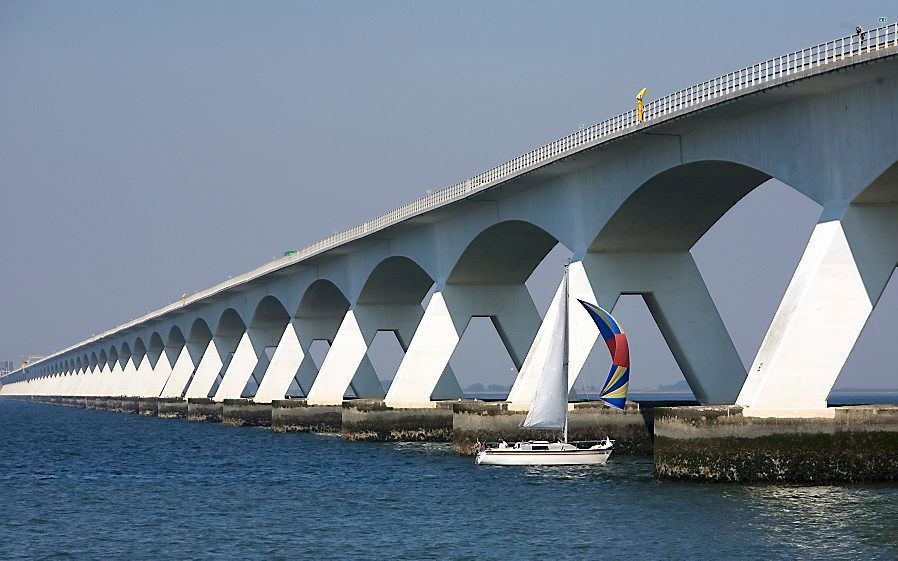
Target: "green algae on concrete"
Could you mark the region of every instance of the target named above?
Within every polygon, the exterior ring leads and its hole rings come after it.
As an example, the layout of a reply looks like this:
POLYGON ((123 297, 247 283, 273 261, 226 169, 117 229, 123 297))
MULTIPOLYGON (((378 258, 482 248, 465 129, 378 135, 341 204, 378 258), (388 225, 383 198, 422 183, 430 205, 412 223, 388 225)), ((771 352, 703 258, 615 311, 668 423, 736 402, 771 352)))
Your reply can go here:
POLYGON ((188 398, 188 421, 193 422, 222 422, 223 403, 215 402, 210 398, 188 398))
POLYGON ((159 398, 157 401, 157 416, 161 418, 172 419, 186 419, 188 416, 188 405, 187 400, 180 398, 159 398))
POLYGON ((272 409, 270 404, 264 403, 256 403, 249 399, 225 399, 222 405, 222 423, 228 426, 241 427, 264 427, 271 426, 272 418, 272 409))
POLYGON ((393 408, 385 405, 382 400, 356 399, 343 402, 341 436, 346 441, 393 442, 451 442, 453 417, 452 402, 436 402, 434 407, 426 408, 393 408))
POLYGON ((145 416, 157 416, 158 412, 158 398, 152 397, 154 398, 138 398, 138 411, 140 415, 145 416))
MULTIPOLYGON (((477 440, 484 442, 540 440, 557 440, 562 435, 560 430, 535 430, 525 429, 521 426, 526 416, 525 411, 509 411, 507 402, 485 402, 477 400, 453 402, 453 426, 452 435, 453 451, 457 454, 467 456, 473 455, 477 440)), ((640 410, 636 403, 629 403, 625 411, 615 410, 601 403, 591 402, 587 403, 575 403, 568 417, 569 441, 595 441, 608 437, 615 440, 615 454, 632 455, 652 455, 651 411, 640 410)))
POLYGON ((133 397, 124 397, 117 401, 118 405, 115 411, 118 412, 130 414, 139 414, 139 398, 133 397))
POLYGON ((294 432, 304 432, 328 434, 340 434, 342 425, 343 405, 334 406, 308 405, 305 399, 274 400, 271 405, 271 423, 272 431, 281 433, 294 432))
POLYGON ((739 406, 661 408, 656 410, 654 471, 657 479, 721 482, 783 482, 813 484, 898 481, 898 406, 855 406, 834 408, 835 418, 766 418, 744 417, 739 406))

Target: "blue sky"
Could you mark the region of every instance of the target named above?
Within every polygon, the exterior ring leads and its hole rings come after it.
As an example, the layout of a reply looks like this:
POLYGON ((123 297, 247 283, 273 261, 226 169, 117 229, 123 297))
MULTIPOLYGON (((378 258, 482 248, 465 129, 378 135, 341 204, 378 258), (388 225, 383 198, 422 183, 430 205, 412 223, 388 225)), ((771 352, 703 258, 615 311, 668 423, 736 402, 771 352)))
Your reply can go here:
MULTIPOLYGON (((0 213, 4 225, 0 254, 0 358, 17 359, 63 347, 280 255, 478 172, 575 129, 629 109, 635 92, 647 85, 650 98, 767 58, 853 32, 854 26, 874 27, 879 16, 898 19, 893 2, 494 2, 6 2, 0 3, 0 213)), ((816 218, 815 207, 784 185, 771 184, 751 194, 693 250, 743 358, 750 361, 816 218), (718 256, 740 254, 739 266, 724 269, 718 256)), ((895 288, 891 286, 839 384, 857 386, 895 386, 895 288)), ((634 372, 634 385, 669 383, 680 376, 641 302, 626 300, 619 307, 645 368, 634 372)), ((489 326, 475 321, 452 361, 463 383, 509 382, 508 361, 489 326)), ((550 263, 530 281, 538 306, 544 310, 557 272, 550 263)), ((399 357, 379 338, 374 359, 386 371, 399 357)))

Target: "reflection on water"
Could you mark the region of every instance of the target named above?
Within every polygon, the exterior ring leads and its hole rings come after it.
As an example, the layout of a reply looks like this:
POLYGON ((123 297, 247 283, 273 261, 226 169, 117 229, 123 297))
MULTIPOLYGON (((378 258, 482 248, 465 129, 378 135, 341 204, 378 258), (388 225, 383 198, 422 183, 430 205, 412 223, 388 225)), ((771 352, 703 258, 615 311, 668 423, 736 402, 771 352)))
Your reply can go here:
POLYGON ((752 505, 758 515, 748 523, 769 530, 771 540, 809 553, 838 544, 842 547, 845 554, 854 553, 859 555, 871 548, 898 555, 898 504, 894 486, 797 486, 764 485, 758 486, 734 487, 726 493, 728 498, 752 505), (808 543, 807 536, 813 534, 816 538, 808 543))
POLYGON ((602 467, 514 467, 476 466, 472 458, 455 457, 447 444, 350 444, 331 436, 274 434, 266 430, 250 430, 0 400, 0 559, 39 559, 53 557, 77 559, 232 559, 387 558, 410 559, 579 559, 604 557, 654 559, 895 559, 898 553, 898 486, 809 487, 704 485, 653 481, 651 459, 614 456, 602 467))

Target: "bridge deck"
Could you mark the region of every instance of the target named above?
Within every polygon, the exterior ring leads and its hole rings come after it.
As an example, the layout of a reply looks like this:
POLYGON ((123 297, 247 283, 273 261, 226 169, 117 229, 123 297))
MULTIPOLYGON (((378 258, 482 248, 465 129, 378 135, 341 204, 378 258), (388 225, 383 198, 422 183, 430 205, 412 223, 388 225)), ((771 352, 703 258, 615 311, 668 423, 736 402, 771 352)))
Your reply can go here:
POLYGON ((641 121, 635 109, 573 133, 449 187, 434 192, 375 218, 314 243, 291 255, 280 258, 156 310, 64 349, 55 352, 36 364, 131 328, 270 274, 301 263, 321 254, 487 190, 571 156, 683 117, 691 115, 728 102, 815 76, 898 54, 898 23, 867 31, 863 36, 854 35, 840 38, 763 61, 675 92, 646 104, 641 121))

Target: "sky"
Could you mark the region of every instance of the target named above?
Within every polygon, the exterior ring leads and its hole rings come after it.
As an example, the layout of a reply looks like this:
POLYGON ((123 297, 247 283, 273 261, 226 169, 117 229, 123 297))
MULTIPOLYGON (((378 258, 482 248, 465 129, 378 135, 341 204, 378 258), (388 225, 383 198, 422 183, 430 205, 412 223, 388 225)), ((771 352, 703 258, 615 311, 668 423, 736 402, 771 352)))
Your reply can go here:
MULTIPOLYGON (((876 27, 878 16, 898 20, 894 2, 439 2, 96 2, 2 1, 0 11, 0 358, 13 360, 62 348, 281 255, 479 172, 572 131, 630 109, 634 93, 645 86, 650 99, 770 57, 852 33, 855 26, 876 27)), ((692 250, 744 362, 751 362, 820 210, 786 185, 772 181, 747 196, 692 250), (740 255, 735 266, 722 255, 740 255)), ((891 283, 837 384, 855 387, 896 387, 897 288, 891 283)), ((631 335, 636 388, 671 383, 683 379, 641 298, 629 295, 614 310, 631 335)), ((511 363, 488 320, 474 320, 451 362, 462 383, 512 383, 511 363)), ((557 281, 564 248, 554 251, 528 282, 538 307, 544 311, 557 281)), ((396 341, 382 333, 370 353, 381 378, 390 378, 400 357, 396 341)))

